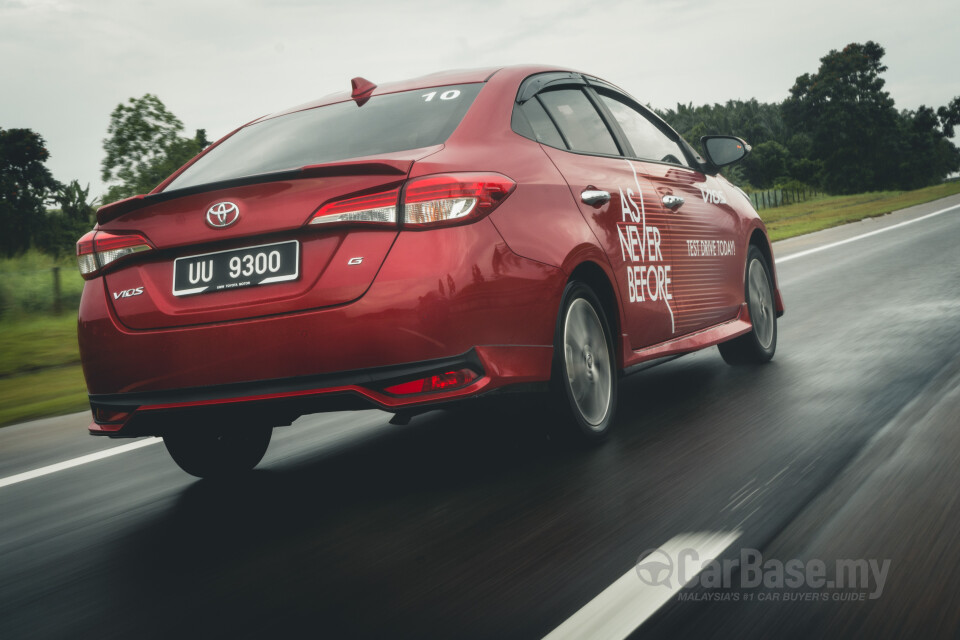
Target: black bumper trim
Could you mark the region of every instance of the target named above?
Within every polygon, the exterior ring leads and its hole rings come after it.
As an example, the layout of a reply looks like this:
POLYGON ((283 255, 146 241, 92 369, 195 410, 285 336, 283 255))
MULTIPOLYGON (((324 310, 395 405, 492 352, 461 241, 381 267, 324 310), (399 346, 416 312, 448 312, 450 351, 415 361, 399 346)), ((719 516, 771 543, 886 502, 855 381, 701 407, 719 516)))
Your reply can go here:
POLYGON ((268 380, 157 391, 114 394, 89 394, 90 408, 117 411, 132 412, 141 407, 146 407, 235 400, 242 403, 246 398, 301 391, 307 391, 348 386, 360 386, 377 389, 420 378, 442 370, 469 368, 480 374, 484 374, 480 359, 475 350, 456 356, 419 362, 342 372, 268 380))

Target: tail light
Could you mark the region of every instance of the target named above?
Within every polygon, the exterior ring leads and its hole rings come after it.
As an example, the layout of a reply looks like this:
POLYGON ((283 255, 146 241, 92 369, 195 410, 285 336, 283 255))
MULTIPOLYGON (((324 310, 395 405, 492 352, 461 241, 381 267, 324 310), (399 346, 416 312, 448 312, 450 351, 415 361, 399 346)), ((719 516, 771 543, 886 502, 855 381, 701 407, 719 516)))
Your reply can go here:
POLYGON ((478 374, 468 368, 455 371, 450 371, 384 388, 387 393, 395 395, 407 395, 457 389, 466 386, 478 378, 478 374))
POLYGON ((399 196, 399 188, 394 190, 327 203, 318 211, 310 221, 310 225, 325 224, 347 224, 352 223, 386 225, 395 226, 397 219, 397 204, 399 196))
MULTIPOLYGON (((424 228, 466 223, 480 218, 490 213, 515 189, 516 183, 508 177, 495 173, 452 173, 432 175, 413 179, 406 184, 402 201, 402 222, 405 227, 424 228)), ((332 224, 354 224, 396 226, 398 221, 397 206, 399 199, 399 188, 389 191, 331 202, 324 205, 309 221, 309 225, 332 224)))
POLYGON ((133 254, 154 249, 142 235, 132 234, 117 235, 100 231, 91 231, 84 235, 77 243, 77 257, 79 270, 86 280, 95 277, 108 266, 133 254))
POLYGON ((406 186, 404 198, 404 225, 420 228, 462 223, 485 216, 495 209, 513 190, 516 185, 511 179, 497 173, 457 173, 426 176, 411 180, 406 186))

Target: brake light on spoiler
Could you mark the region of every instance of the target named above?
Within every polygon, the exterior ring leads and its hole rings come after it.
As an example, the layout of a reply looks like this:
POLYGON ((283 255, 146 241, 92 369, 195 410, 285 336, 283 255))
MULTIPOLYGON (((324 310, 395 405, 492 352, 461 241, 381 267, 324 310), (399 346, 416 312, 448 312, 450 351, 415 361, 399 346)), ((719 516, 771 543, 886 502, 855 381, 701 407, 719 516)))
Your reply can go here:
POLYGON ((78 265, 81 275, 86 279, 94 278, 102 272, 105 268, 134 254, 150 250, 154 248, 144 237, 138 234, 113 234, 97 230, 86 233, 76 244, 78 265))
POLYGON ((517 184, 506 176, 496 173, 448 173, 420 177, 408 181, 403 188, 330 202, 324 205, 309 221, 309 225, 334 224, 365 224, 395 226, 398 221, 397 211, 402 211, 400 222, 404 228, 429 228, 467 223, 486 216, 508 197, 517 184))

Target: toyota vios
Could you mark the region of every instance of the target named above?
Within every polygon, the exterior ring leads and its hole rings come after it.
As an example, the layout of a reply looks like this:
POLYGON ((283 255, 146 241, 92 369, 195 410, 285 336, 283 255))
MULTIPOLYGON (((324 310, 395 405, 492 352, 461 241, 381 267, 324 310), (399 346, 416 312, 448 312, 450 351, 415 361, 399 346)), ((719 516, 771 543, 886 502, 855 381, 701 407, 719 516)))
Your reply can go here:
POLYGON ((248 471, 263 457, 273 428, 313 412, 376 407, 406 417, 427 409, 513 391, 547 392, 554 423, 586 443, 605 437, 614 419, 620 376, 714 344, 729 363, 765 362, 774 354, 781 303, 767 231, 745 195, 720 175, 718 168, 744 158, 750 146, 734 137, 705 137, 703 157, 655 115, 618 87, 585 74, 539 66, 448 72, 379 87, 358 77, 350 91, 252 121, 214 144, 150 192, 99 208, 96 227, 77 242, 79 268, 86 280, 79 311, 79 343, 93 417, 90 433, 115 437, 162 436, 173 459, 190 474, 205 477, 248 471))

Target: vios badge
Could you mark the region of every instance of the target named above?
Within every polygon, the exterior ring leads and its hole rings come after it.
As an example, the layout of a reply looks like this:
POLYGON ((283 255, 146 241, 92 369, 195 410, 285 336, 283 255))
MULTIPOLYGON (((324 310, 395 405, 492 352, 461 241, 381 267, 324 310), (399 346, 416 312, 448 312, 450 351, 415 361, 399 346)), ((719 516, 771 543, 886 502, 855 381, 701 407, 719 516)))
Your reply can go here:
POLYGON ((208 210, 206 214, 206 220, 209 226, 216 228, 222 228, 227 227, 235 223, 239 217, 239 207, 234 203, 225 201, 214 204, 208 210))
POLYGON ((118 300, 122 298, 127 298, 142 295, 144 291, 144 287, 138 287, 122 291, 114 292, 113 295, 114 300, 118 300))

